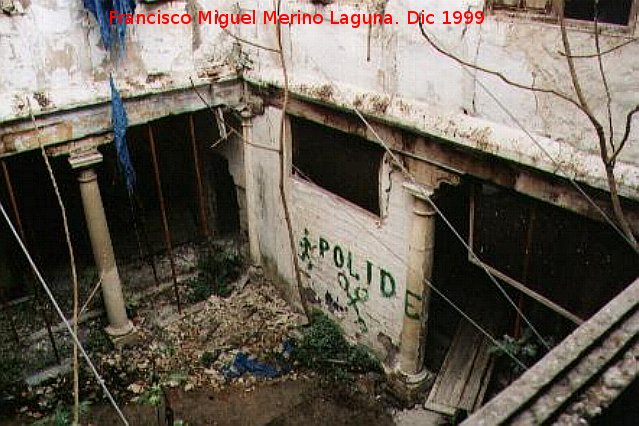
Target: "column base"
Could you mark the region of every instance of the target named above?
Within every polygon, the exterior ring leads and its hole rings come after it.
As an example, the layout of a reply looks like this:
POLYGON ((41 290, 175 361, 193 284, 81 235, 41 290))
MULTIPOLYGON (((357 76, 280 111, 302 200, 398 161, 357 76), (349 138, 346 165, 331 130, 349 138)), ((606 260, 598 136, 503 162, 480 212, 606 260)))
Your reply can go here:
POLYGON ((125 326, 118 328, 111 326, 107 326, 105 330, 114 346, 117 347, 128 346, 136 344, 138 340, 138 331, 131 321, 129 320, 125 326))
POLYGON ((413 405, 419 402, 423 402, 427 393, 433 385, 436 375, 425 369, 416 374, 410 374, 397 370, 389 376, 389 382, 392 393, 406 405, 413 405))

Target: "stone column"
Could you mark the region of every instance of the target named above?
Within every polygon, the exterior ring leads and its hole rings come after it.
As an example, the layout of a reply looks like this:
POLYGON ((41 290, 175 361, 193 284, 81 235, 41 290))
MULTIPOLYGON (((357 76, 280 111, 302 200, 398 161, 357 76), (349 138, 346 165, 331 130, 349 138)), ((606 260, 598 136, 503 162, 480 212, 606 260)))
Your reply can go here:
POLYGON ((245 180, 245 189, 248 230, 249 245, 251 260, 254 266, 261 266, 261 257, 259 240, 258 219, 259 218, 256 199, 257 195, 254 177, 252 154, 253 147, 250 145, 252 142, 252 116, 249 111, 245 110, 241 112, 242 122, 242 127, 245 180))
POLYGON ((400 347, 400 370, 407 378, 411 378, 416 382, 422 381, 427 374, 423 367, 426 330, 428 319, 428 306, 430 294, 430 287, 425 283, 424 278, 430 280, 432 275, 435 231, 435 212, 426 198, 432 194, 432 189, 405 183, 405 187, 413 197, 412 221, 409 247, 404 316, 400 347))
POLYGON ((102 161, 102 155, 94 150, 89 152, 71 155, 69 161, 73 169, 78 171, 78 179, 86 222, 98 273, 101 278, 101 285, 104 302, 107 313, 109 324, 106 328, 107 333, 116 340, 130 334, 135 331, 132 323, 127 317, 122 289, 107 222, 102 202, 96 174, 94 166, 102 161))

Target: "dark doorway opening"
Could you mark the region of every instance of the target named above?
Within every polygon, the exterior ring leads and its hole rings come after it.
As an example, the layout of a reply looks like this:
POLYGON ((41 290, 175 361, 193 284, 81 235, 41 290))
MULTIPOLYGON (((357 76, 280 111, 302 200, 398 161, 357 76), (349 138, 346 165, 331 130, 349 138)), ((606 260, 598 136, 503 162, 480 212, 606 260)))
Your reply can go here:
POLYGON ((229 171, 229 167, 227 159, 217 153, 211 152, 208 159, 210 166, 211 181, 214 187, 213 191, 215 195, 216 205, 216 227, 219 234, 225 236, 236 234, 240 231, 239 209, 236 190, 233 179, 229 171))
MULTIPOLYGON (((475 232, 474 251, 481 260, 524 284, 531 289, 585 320, 595 313, 629 284, 639 273, 636 255, 628 246, 620 243, 619 238, 607 225, 533 199, 504 188, 468 180, 458 187, 444 187, 436 192, 435 202, 468 242, 470 218, 470 198, 473 189, 479 192, 475 217, 475 232), (532 229, 532 237, 528 237, 531 224, 530 210, 535 209, 535 220, 532 229)), ((436 224, 436 245, 432 283, 495 339, 505 342, 507 335, 516 341, 529 334, 527 325, 482 268, 469 262, 467 250, 441 219, 436 224)), ((462 317, 449 303, 436 294, 432 294, 426 343, 425 366, 433 372, 441 368, 462 317)), ((497 280, 506 293, 551 346, 558 343, 578 325, 502 281, 497 280)), ((497 365, 487 395, 493 394, 519 374, 508 365, 509 360, 502 356, 504 366, 497 365)), ((525 341, 536 348, 523 363, 530 365, 546 353, 541 341, 534 336, 525 341)))

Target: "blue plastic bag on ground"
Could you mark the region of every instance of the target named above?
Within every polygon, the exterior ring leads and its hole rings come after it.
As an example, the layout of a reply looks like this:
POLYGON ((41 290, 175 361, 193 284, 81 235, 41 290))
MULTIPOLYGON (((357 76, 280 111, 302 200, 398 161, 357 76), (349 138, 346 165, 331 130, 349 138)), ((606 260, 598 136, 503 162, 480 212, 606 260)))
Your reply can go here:
MULTIPOLYGON (((242 352, 238 352, 235 357, 233 363, 223 368, 222 372, 227 379, 239 378, 246 373, 249 373, 257 377, 264 378, 275 378, 290 371, 290 365, 285 365, 281 368, 277 368, 271 365, 259 361, 255 359, 251 359, 248 354, 242 352)), ((293 349, 292 342, 288 340, 284 342, 281 354, 284 359, 288 358, 293 349)))

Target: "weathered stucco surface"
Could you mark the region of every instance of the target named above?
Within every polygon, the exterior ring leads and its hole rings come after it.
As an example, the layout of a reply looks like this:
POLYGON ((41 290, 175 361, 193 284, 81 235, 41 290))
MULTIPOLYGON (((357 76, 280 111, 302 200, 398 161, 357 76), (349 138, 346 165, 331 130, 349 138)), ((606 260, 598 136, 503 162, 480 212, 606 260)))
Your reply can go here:
MULTIPOLYGON (((583 114, 573 106, 551 94, 541 94, 514 88, 491 76, 465 68, 434 50, 422 36, 417 25, 363 26, 357 29, 326 24, 283 26, 284 46, 291 88, 326 102, 335 102, 346 108, 358 108, 364 112, 521 163, 585 181, 597 187, 606 189, 596 135, 583 114), (520 122, 555 159, 551 161, 516 123, 520 122), (482 83, 512 114, 515 119, 507 115, 478 83, 482 83), (558 170, 555 160, 562 165, 558 170)), ((509 18, 497 15, 488 17, 483 25, 426 26, 426 30, 440 46, 469 62, 500 72, 513 81, 532 86, 553 89, 569 95, 573 95, 566 59, 557 52, 563 51, 558 25, 521 18, 509 18)), ((626 114, 639 103, 639 44, 631 43, 604 56, 603 60, 613 99, 612 106, 615 135, 617 142, 625 129, 626 114)), ((639 162, 639 115, 636 115, 629 141, 621 156, 617 171, 623 194, 634 198, 638 196, 639 176, 635 168, 639 162)), ((577 68, 586 96, 599 120, 607 127, 606 97, 595 59, 576 59, 577 68)), ((386 3, 385 10, 404 21, 407 9, 436 11, 483 7, 484 1, 406 0, 386 3)), ((257 82, 282 85, 282 73, 278 54, 246 46, 254 60, 254 69, 246 74, 257 82)), ((365 12, 372 3, 343 5, 341 1, 328 6, 313 5, 302 1, 286 2, 285 10, 315 12, 328 16, 330 11, 365 12)), ((582 27, 570 26, 569 35, 574 55, 595 52, 594 36, 582 27)), ((243 37, 267 46, 276 47, 275 29, 271 26, 241 27, 243 37)), ((600 44, 603 51, 624 42, 627 37, 604 29, 600 44)), ((255 2, 247 0, 241 4, 246 8, 254 7, 255 2)), ((260 1, 260 7, 268 7, 268 2, 260 1)))
MULTIPOLYGON (((385 335, 397 346, 400 338, 405 292, 406 261, 408 246, 407 235, 410 225, 412 198, 402 187, 403 179, 399 173, 389 173, 389 164, 385 161, 380 176, 380 192, 384 194, 381 217, 377 217, 313 184, 294 177, 289 181, 288 190, 294 232, 304 285, 313 290, 306 293, 311 305, 329 311, 342 320, 342 325, 350 336, 357 336, 385 357, 388 353, 382 343, 385 335)), ((279 276, 294 287, 294 276, 287 231, 280 200, 278 153, 261 147, 278 147, 281 110, 269 106, 264 114, 254 120, 253 136, 252 157, 259 215, 259 235, 260 247, 266 270, 273 276, 279 276)))
MULTIPOLYGON (((110 100, 108 77, 112 73, 124 97, 190 86, 189 77, 197 78, 198 74, 217 65, 229 62, 233 51, 231 40, 216 26, 146 25, 132 26, 128 29, 126 53, 120 58, 112 57, 102 46, 95 18, 84 8, 81 0, 39 0, 29 2, 21 14, 10 15, 0 14, 0 122, 28 116, 27 97, 36 116, 42 112, 61 110, 110 100)), ((226 0, 211 2, 201 0, 196 2, 194 8, 207 9, 228 7, 231 2, 226 0)), ((188 12, 187 2, 165 2, 160 7, 167 12, 188 12)), ((138 4, 138 12, 155 11, 159 6, 138 4)))
MULTIPOLYGON (((598 188, 607 189, 593 131, 579 110, 555 97, 514 88, 493 77, 467 69, 430 48, 416 25, 335 26, 325 25, 282 25, 283 43, 292 92, 349 111, 357 109, 366 115, 420 133, 432 135, 469 149, 483 151, 539 170, 575 178, 598 188), (511 115, 506 114, 480 83, 502 102, 511 115), (553 157, 547 157, 518 123, 553 157)), ((96 23, 78 0, 32 0, 21 15, 0 15, 0 124, 0 143, 5 132, 28 121, 27 98, 36 115, 103 103, 110 99, 108 76, 112 72, 125 99, 188 89, 191 76, 200 85, 221 66, 234 71, 239 62, 246 66, 244 77, 256 85, 283 86, 282 69, 277 53, 244 44, 239 48, 235 40, 215 25, 188 26, 152 25, 129 27, 126 56, 112 59, 100 45, 96 23)), ((358 335, 383 355, 388 355, 389 344, 399 345, 404 302, 407 253, 411 198, 402 188, 401 176, 384 172, 382 186, 391 188, 381 220, 308 183, 287 178, 295 238, 306 282, 313 290, 306 295, 337 316, 350 335, 358 335), (329 245, 321 256, 320 237, 329 245), (306 237, 310 251, 304 252, 306 237)), ((572 94, 566 61, 558 52, 563 50, 557 25, 501 16, 489 16, 483 25, 426 26, 438 44, 467 61, 504 73, 511 80, 572 94)), ((295 297, 292 260, 279 191, 279 159, 277 151, 281 110, 271 107, 253 119, 255 145, 241 147, 239 138, 228 141, 220 150, 228 159, 236 185, 241 189, 248 186, 244 180, 245 150, 250 150, 257 207, 259 245, 265 270, 295 297)), ((603 57, 613 99, 612 109, 617 138, 623 133, 625 114, 639 102, 639 43, 632 43, 603 57)), ((327 7, 302 0, 282 2, 283 11, 336 12, 386 11, 403 22, 407 10, 482 10, 484 0, 337 1, 327 7)), ((639 200, 639 113, 627 146, 616 169, 622 195, 639 200)), ((577 59, 577 66, 587 97, 601 122, 607 123, 605 95, 594 59, 577 59)), ((82 113, 94 118, 70 123, 69 133, 57 134, 57 142, 107 130, 110 120, 107 106, 101 110, 82 113)), ((193 12, 199 9, 235 10, 236 1, 199 1, 138 5, 139 11, 193 12)), ((229 28, 245 39, 273 48, 277 47, 275 26, 260 23, 229 28)), ((584 30, 571 28, 570 37, 575 54, 593 53, 594 37, 584 30)), ((626 34, 604 32, 601 39, 603 51, 624 42, 626 34)), ((240 9, 272 10, 271 0, 240 0, 240 9)), ((181 112, 205 107, 192 92, 179 102, 181 112)), ((141 112, 139 120, 152 115, 141 112)))
MULTIPOLYGON (((348 108, 357 107, 366 112, 466 146, 566 176, 579 178, 598 188, 606 188, 594 132, 581 111, 554 96, 514 88, 489 75, 465 68, 435 51, 423 38, 417 25, 403 25, 408 10, 423 10, 441 15, 442 10, 482 10, 483 0, 404 0, 397 2, 344 0, 325 6, 297 0, 282 3, 283 12, 305 11, 315 13, 385 11, 403 24, 353 27, 334 25, 282 25, 287 66, 291 79, 291 87, 310 96, 348 108), (518 122, 534 134, 555 159, 549 159, 519 127, 518 122), (496 96, 513 115, 509 117, 480 84, 496 96)), ((78 0, 25 1, 24 13, 0 16, 0 122, 28 117, 27 98, 35 114, 107 101, 110 97, 107 79, 112 72, 125 97, 189 87, 189 76, 196 79, 224 63, 232 68, 240 62, 235 40, 215 25, 133 25, 128 29, 126 54, 118 60, 102 48, 96 22, 78 0)), ((557 24, 496 14, 488 16, 482 25, 438 25, 425 27, 438 44, 464 60, 501 72, 513 81, 573 94, 557 24)), ((617 141, 624 132, 626 113, 639 102, 638 43, 631 43, 602 57, 612 95, 613 122, 617 141)), ((283 84, 278 54, 243 44, 247 77, 257 82, 283 84)), ((639 183, 639 126, 637 113, 629 140, 617 170, 622 195, 637 198, 639 183)), ((601 122, 607 123, 605 94, 595 59, 576 59, 577 68, 587 97, 601 122)), ((188 12, 195 15, 200 10, 238 11, 236 2, 199 0, 193 3, 171 2, 152 5, 138 4, 138 11, 188 12)), ((276 26, 260 23, 233 27, 228 30, 265 46, 276 47, 276 26)), ((568 30, 574 54, 594 53, 594 36, 582 26, 573 26, 568 30)), ((635 27, 625 32, 604 30, 601 39, 603 51, 620 44, 635 32, 635 27)), ((239 9, 271 10, 274 4, 266 0, 242 0, 239 9)))

